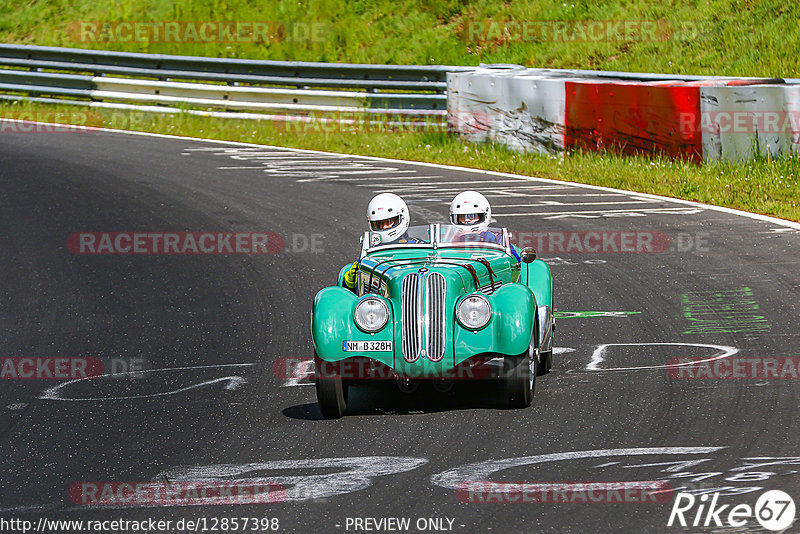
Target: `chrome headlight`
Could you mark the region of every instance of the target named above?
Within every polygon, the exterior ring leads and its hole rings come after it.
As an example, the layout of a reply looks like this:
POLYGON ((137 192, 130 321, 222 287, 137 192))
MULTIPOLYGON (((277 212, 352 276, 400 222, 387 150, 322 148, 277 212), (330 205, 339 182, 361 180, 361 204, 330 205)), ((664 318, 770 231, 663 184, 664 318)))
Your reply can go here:
POLYGON ((354 314, 354 319, 359 328, 367 332, 376 332, 384 327, 388 321, 389 315, 389 310, 387 305, 383 300, 373 297, 368 297, 363 299, 357 304, 354 314))
POLYGON ((465 328, 475 330, 482 328, 489 322, 492 314, 492 309, 488 299, 481 295, 477 294, 473 294, 464 298, 457 307, 456 312, 457 319, 465 328))

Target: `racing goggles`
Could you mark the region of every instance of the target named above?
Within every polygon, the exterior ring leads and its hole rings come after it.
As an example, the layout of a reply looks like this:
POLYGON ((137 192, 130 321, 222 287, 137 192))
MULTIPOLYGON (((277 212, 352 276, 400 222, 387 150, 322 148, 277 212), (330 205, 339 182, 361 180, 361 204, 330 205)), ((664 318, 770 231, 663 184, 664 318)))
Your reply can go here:
POLYGON ((377 231, 388 230, 393 228, 399 225, 401 220, 401 214, 391 218, 372 221, 370 221, 370 227, 372 231, 377 231))

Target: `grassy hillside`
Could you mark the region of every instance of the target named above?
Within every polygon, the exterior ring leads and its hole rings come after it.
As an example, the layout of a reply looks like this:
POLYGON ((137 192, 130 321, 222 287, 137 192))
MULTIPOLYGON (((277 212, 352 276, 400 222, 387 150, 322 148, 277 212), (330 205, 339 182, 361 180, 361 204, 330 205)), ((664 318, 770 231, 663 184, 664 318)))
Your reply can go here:
MULTIPOLYGON (((539 67, 800 78, 800 4, 778 0, 720 0, 674 1, 610 0, 604 3, 584 1, 484 0, 259 0, 4 0, 0 4, 0 42, 7 42, 158 53, 283 60, 415 64, 446 64, 513 63, 539 67), (225 34, 209 43, 193 33, 205 22, 243 23, 240 38, 225 34), (155 29, 166 25, 180 23, 178 39, 153 38, 155 29), (123 31, 127 22, 144 32, 138 39, 123 31)), ((655 157, 572 153, 565 158, 513 153, 502 147, 465 145, 447 134, 396 132, 292 132, 267 122, 98 110, 93 125, 445 163, 617 187, 727 206, 800 221, 799 158, 699 165, 655 157)), ((70 122, 76 109, 40 104, 0 103, 0 116, 23 117, 31 111, 46 121, 70 122)))
POLYGON ((444 64, 513 63, 539 67, 600 69, 695 74, 800 77, 800 4, 783 0, 674 0, 670 1, 614 0, 609 1, 485 0, 174 0, 4 0, 0 5, 0 41, 21 43, 148 52, 286 60, 415 64, 444 64), (151 36, 140 39, 127 37, 124 33, 105 40, 100 30, 80 33, 80 23, 176 21, 195 23, 229 21, 244 22, 242 38, 207 43, 189 33, 169 42, 151 36), (248 23, 264 23, 268 29, 253 43, 248 23), (624 31, 626 21, 633 31, 624 31), (623 25, 616 32, 613 24, 623 25))

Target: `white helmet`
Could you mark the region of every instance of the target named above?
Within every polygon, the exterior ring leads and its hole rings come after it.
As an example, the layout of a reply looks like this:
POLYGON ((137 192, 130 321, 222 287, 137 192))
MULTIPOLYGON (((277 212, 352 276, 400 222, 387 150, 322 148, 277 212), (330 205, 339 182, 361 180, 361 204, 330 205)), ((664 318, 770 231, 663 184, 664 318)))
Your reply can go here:
POLYGON ((369 222, 371 245, 390 243, 404 235, 409 226, 409 214, 407 205, 400 196, 392 193, 381 193, 374 197, 367 206, 367 218, 369 222))
POLYGON ((491 218, 491 208, 487 199, 480 193, 473 191, 466 191, 457 195, 450 204, 450 220, 452 224, 460 226, 469 227, 469 232, 482 232, 487 230, 490 224, 491 218))

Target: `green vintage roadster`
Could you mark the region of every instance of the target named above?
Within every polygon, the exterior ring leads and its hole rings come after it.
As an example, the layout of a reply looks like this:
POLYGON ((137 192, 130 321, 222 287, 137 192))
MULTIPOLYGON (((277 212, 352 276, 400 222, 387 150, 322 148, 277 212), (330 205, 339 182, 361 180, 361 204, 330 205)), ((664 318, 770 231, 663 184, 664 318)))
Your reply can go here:
POLYGON ((536 258, 534 249, 515 250, 505 228, 492 228, 480 233, 471 233, 457 225, 410 226, 404 243, 381 244, 370 232, 364 234, 358 270, 357 294, 343 286, 343 277, 350 266, 343 267, 339 275, 339 285, 322 289, 315 297, 311 320, 318 405, 325 418, 341 418, 346 408, 349 387, 361 381, 377 378, 397 380, 401 388, 421 379, 442 380, 481 376, 473 368, 502 359, 502 368, 498 374, 505 385, 505 393, 510 407, 530 407, 537 377, 551 369, 554 330, 552 280, 548 264, 536 258))

